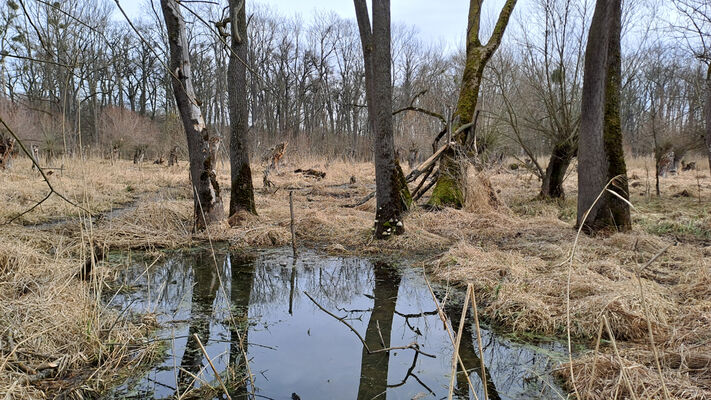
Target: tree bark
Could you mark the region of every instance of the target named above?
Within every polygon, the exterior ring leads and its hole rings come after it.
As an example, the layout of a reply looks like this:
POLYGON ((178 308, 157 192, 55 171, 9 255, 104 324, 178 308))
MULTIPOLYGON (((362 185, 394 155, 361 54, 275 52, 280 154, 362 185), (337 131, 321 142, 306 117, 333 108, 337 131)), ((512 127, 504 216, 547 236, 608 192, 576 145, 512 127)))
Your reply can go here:
POLYGON ((709 62, 706 79, 706 102, 704 110, 705 118, 705 142, 710 172, 711 170, 711 60, 709 62))
MULTIPOLYGON (((456 110, 453 116, 455 121, 452 127, 453 132, 465 124, 472 122, 477 105, 481 81, 485 66, 500 44, 507 25, 517 0, 507 0, 500 13, 494 30, 488 42, 483 46, 480 40, 479 31, 482 8, 484 0, 470 0, 466 48, 466 60, 456 110)), ((465 130, 453 138, 454 144, 445 153, 440 162, 440 173, 428 204, 433 207, 440 207, 447 206, 457 208, 463 207, 467 172, 467 164, 466 157, 469 132, 476 130, 474 126, 465 130)))
POLYGON ((216 155, 211 150, 208 132, 194 90, 191 75, 191 65, 185 25, 176 0, 160 0, 168 34, 168 39, 170 50, 170 69, 172 77, 172 85, 175 98, 187 138, 190 166, 191 181, 194 189, 194 230, 198 231, 203 230, 210 224, 224 219, 224 210, 215 171, 216 155))
POLYGON ((568 141, 556 144, 554 147, 542 181, 542 185, 540 194, 540 198, 563 199, 565 196, 563 185, 565 174, 576 152, 575 146, 568 141))
POLYGON ((249 105, 247 99, 246 63, 248 50, 245 1, 235 0, 230 0, 231 32, 231 49, 228 68, 229 112, 230 116, 230 152, 231 184, 229 214, 230 218, 242 211, 257 215, 247 143, 249 105))
POLYGON ((598 0, 596 6, 588 38, 585 60, 582 106, 581 130, 578 154, 579 163, 578 174, 578 190, 577 225, 584 224, 584 229, 590 233, 597 231, 613 229, 624 231, 631 229, 631 221, 629 205, 617 196, 628 199, 628 188, 620 122, 620 94, 621 68, 620 45, 621 23, 621 0, 598 0), (616 195, 602 191, 612 179, 609 191, 614 191, 616 195), (595 201, 602 192, 600 199, 595 201), (589 209, 589 215, 584 218, 589 209))
POLYGON ((373 25, 371 30, 366 0, 354 0, 365 65, 366 97, 368 112, 368 120, 375 137, 374 147, 376 178, 376 204, 375 237, 380 240, 395 234, 402 234, 404 230, 402 214, 410 200, 409 192, 401 169, 395 157, 393 131, 392 100, 391 55, 390 12, 390 0, 373 0, 373 25))

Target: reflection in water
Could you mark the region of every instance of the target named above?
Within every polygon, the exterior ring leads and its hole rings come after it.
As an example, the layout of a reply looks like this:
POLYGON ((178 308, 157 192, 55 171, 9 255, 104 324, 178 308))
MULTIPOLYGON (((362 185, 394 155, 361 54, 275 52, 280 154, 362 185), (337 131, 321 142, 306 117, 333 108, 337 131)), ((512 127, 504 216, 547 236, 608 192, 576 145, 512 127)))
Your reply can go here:
MULTIPOLYGON (((200 370, 203 354, 195 337, 196 334, 203 344, 207 344, 210 337, 210 316, 213 310, 213 304, 217 294, 219 283, 215 268, 192 268, 194 282, 190 305, 190 321, 185 348, 178 373, 178 387, 180 392, 184 393, 192 386, 195 379, 200 370)), ((193 265, 209 265, 210 254, 199 253, 187 259, 193 265)))
MULTIPOLYGON (((400 281, 400 275, 396 270, 382 263, 375 263, 373 270, 374 274, 373 305, 365 335, 365 341, 369 349, 373 350, 390 347, 392 326, 400 281)), ((378 352, 369 354, 367 349, 363 345, 361 364, 360 379, 358 393, 358 400, 370 400, 386 392, 388 382, 389 352, 378 352)))
MULTIPOLYGON (((303 399, 382 399, 441 398, 447 394, 452 355, 451 343, 434 309, 431 297, 419 273, 411 269, 400 270, 386 265, 355 258, 325 257, 306 252, 294 262, 288 249, 261 252, 253 258, 226 254, 217 257, 217 268, 210 252, 177 255, 147 271, 141 266, 126 270, 122 279, 137 290, 116 296, 113 305, 139 312, 154 311, 165 328, 158 332, 159 337, 167 339, 168 354, 162 364, 116 388, 113 395, 123 398, 170 398, 208 383, 217 387, 215 377, 192 334, 197 334, 218 371, 227 380, 246 381, 246 365, 239 342, 241 337, 255 381, 254 391, 262 398, 291 399, 292 393, 303 399), (307 291, 320 305, 342 318, 363 336, 371 351, 367 351, 357 337, 341 322, 323 312, 305 296, 307 291), (437 356, 432 358, 419 355, 411 349, 371 352, 384 347, 406 346, 417 341, 422 351, 437 356)), ((532 346, 524 347, 496 337, 493 333, 483 330, 488 391, 491 399, 557 398, 550 372, 554 364, 550 357, 532 346)), ((483 397, 480 366, 472 324, 466 323, 460 353, 479 397, 483 397)), ((460 399, 474 398, 461 371, 457 375, 456 396, 460 399)), ((237 384, 232 393, 233 398, 246 398, 253 388, 237 384)), ((462 305, 453 304, 445 310, 452 320, 459 321, 462 305)), ((546 345, 549 355, 562 350, 557 344, 546 345)))

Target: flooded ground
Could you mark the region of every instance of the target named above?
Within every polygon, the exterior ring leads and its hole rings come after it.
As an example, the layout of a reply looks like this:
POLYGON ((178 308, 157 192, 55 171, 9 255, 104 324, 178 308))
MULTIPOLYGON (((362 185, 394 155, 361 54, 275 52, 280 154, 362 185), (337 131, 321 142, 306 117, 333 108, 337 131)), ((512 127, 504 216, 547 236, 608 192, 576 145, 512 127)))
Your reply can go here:
MULTIPOLYGON (((251 370, 255 377, 254 391, 259 399, 446 399, 450 379, 452 347, 420 270, 406 265, 393 266, 357 258, 328 257, 311 252, 301 253, 295 263, 288 249, 261 251, 252 257, 218 251, 214 259, 211 252, 197 251, 178 253, 147 269, 145 263, 137 263, 122 273, 122 282, 132 288, 110 300, 115 307, 137 313, 154 312, 162 328, 157 332, 158 338, 165 339, 167 356, 161 364, 123 384, 112 393, 112 398, 172 398, 207 383, 218 388, 218 382, 194 335, 199 337, 215 367, 225 380, 234 371, 245 376, 244 356, 238 345, 238 332, 242 337, 251 370), (406 346, 417 342, 422 354, 410 349, 373 352, 384 347, 406 346), (360 334, 371 352, 348 326, 320 309, 314 302, 342 319, 360 334), (231 328, 237 324, 240 332, 231 328)), ((564 399, 551 374, 563 353, 563 347, 555 343, 532 345, 517 344, 482 329, 489 399, 564 399)), ((465 327, 460 353, 479 398, 484 395, 473 320, 468 320, 465 327)), ((460 321, 462 293, 451 291, 446 311, 453 320, 460 321)), ((456 375, 455 399, 474 398, 462 372, 456 375)), ((232 398, 246 398, 252 387, 231 392, 232 398)), ((438 297, 444 297, 445 287, 434 285, 438 297)))

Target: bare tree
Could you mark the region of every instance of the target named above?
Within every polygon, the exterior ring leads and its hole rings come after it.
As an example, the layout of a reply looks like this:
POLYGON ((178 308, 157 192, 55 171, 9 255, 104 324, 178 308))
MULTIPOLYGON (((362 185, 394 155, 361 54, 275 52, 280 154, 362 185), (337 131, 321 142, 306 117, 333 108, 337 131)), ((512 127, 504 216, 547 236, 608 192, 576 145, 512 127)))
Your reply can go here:
POLYGON ((711 168, 711 3, 707 0, 673 0, 678 11, 690 22, 690 26, 684 29, 687 41, 692 49, 694 56, 706 64, 707 68, 706 79, 706 99, 704 108, 705 130, 705 146, 710 170, 711 168), (694 38, 687 37, 690 35, 695 36, 694 38))
POLYGON ((231 184, 229 214, 231 218, 239 212, 244 211, 256 215, 256 210, 247 142, 249 107, 247 96, 246 63, 248 51, 246 13, 246 5, 244 0, 230 0, 231 38, 231 50, 229 59, 228 74, 230 127, 230 150, 231 184))
POLYGON ((176 0, 161 0, 161 4, 168 34, 168 39, 170 51, 170 70, 174 95, 181 117, 187 138, 190 166, 190 174, 194 192, 194 230, 204 230, 209 224, 217 222, 224 218, 224 210, 216 175, 215 166, 216 162, 215 147, 211 146, 209 134, 200 108, 201 102, 196 98, 191 77, 191 65, 185 24, 176 0))
MULTIPOLYGON (((465 125, 473 122, 478 100, 480 86, 485 67, 500 44, 517 0, 507 0, 502 9, 490 38, 483 46, 480 40, 480 21, 484 0, 470 0, 466 47, 466 60, 456 110, 454 114, 455 122, 452 127, 453 131, 465 125)), ((465 180, 467 168, 466 164, 458 154, 466 153, 469 140, 474 138, 469 133, 474 131, 475 127, 471 126, 452 138, 455 144, 443 154, 440 164, 440 172, 430 200, 429 204, 436 207, 447 206, 462 208, 464 201, 465 180)))
POLYGON ((620 114, 621 51, 620 47, 621 25, 621 0, 597 0, 588 38, 585 59, 579 150, 577 225, 584 224, 585 230, 591 232, 609 229, 624 231, 631 229, 630 209, 627 200, 629 196, 623 147, 620 114), (613 182, 606 191, 609 181, 613 182))
POLYGON ((395 157, 393 133, 391 64, 390 0, 373 0, 372 29, 365 0, 354 0, 362 47, 365 68, 366 98, 369 124, 375 136, 374 140, 376 179, 376 202, 375 237, 379 239, 386 238, 393 234, 401 234, 405 231, 402 219, 402 213, 410 202, 409 193, 403 174, 395 157))

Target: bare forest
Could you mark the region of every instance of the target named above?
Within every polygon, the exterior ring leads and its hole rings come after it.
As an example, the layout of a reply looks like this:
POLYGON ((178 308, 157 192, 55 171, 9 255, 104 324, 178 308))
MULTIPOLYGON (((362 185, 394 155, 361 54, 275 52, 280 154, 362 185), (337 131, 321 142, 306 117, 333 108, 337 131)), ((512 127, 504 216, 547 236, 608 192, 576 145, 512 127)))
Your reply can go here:
POLYGON ((711 5, 707 0, 459 0, 443 5, 417 0, 405 5, 388 0, 315 2, 240 0, 0 0, 0 397, 7 399, 152 398, 431 399, 710 399, 711 393, 711 5), (432 35, 451 31, 435 18, 460 28, 456 37, 432 35))

